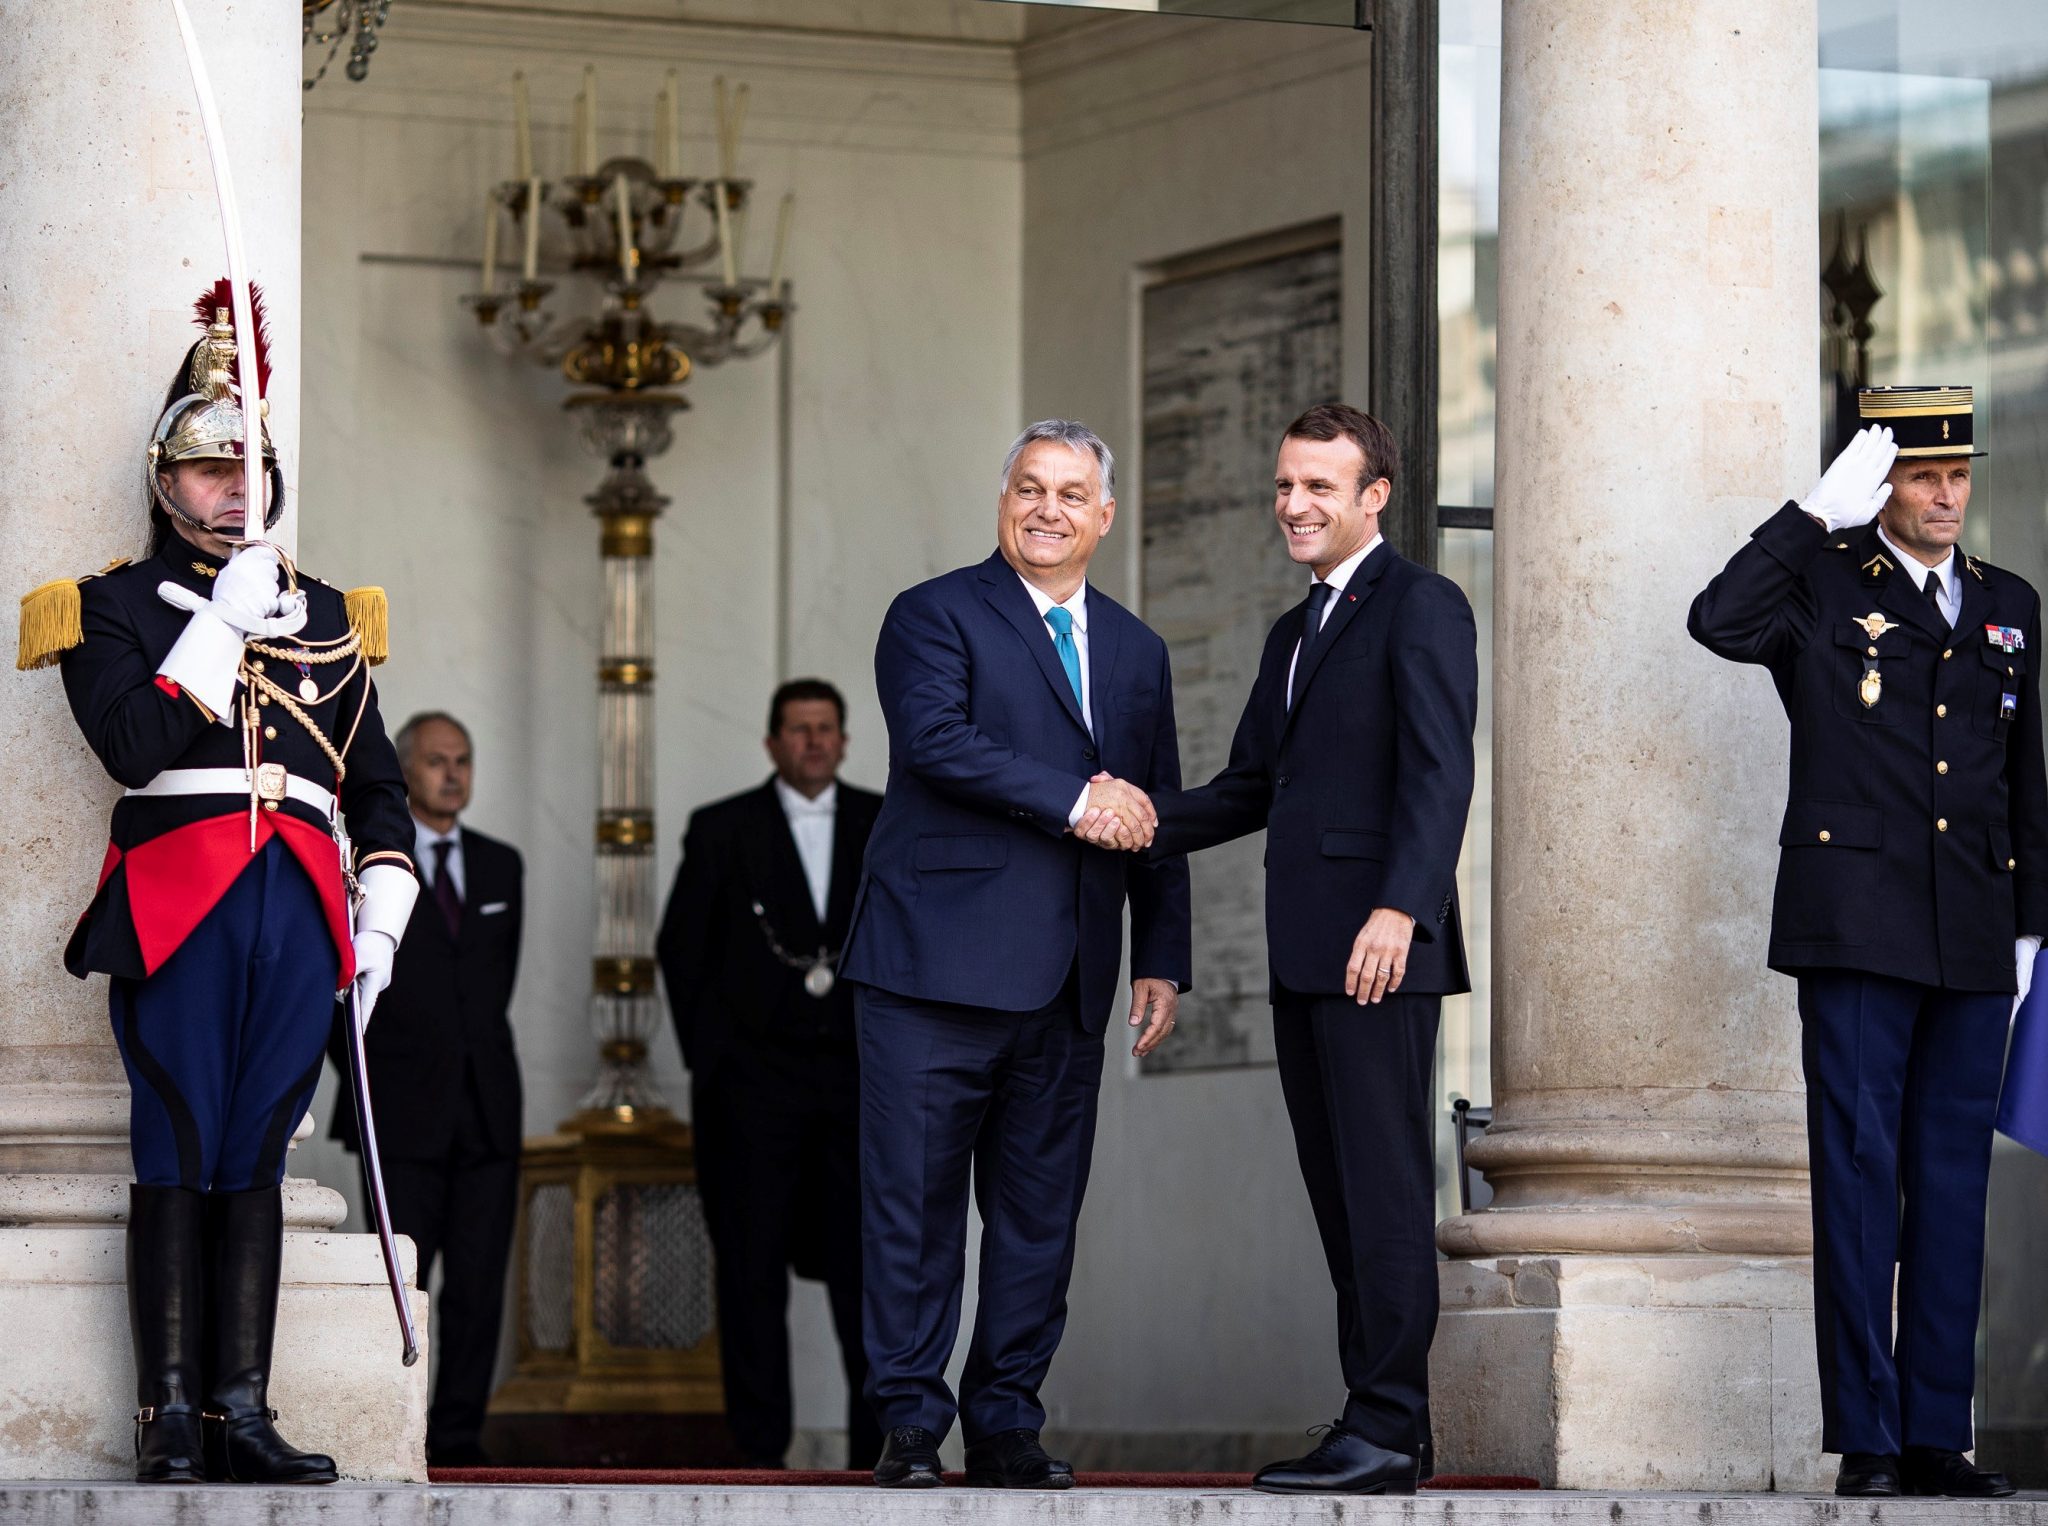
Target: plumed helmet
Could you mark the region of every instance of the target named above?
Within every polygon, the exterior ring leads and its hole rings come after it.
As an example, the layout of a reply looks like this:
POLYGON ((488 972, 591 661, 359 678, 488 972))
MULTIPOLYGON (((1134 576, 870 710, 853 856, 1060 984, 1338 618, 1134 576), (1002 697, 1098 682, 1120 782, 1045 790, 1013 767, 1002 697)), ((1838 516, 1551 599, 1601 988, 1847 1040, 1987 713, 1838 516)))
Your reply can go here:
MULTIPOLYGON (((203 337, 188 351, 173 379, 147 451, 146 474, 153 503, 189 524, 195 523, 164 489, 157 474, 181 462, 214 459, 240 459, 244 453, 245 431, 230 284, 223 278, 201 295, 193 309, 203 337)), ((262 453, 271 489, 265 528, 274 527, 284 508, 283 480, 267 425, 268 404, 265 396, 259 422, 262 453)), ((260 289, 251 286, 251 303, 256 329, 254 348, 260 393, 267 394, 270 376, 267 322, 260 289)))

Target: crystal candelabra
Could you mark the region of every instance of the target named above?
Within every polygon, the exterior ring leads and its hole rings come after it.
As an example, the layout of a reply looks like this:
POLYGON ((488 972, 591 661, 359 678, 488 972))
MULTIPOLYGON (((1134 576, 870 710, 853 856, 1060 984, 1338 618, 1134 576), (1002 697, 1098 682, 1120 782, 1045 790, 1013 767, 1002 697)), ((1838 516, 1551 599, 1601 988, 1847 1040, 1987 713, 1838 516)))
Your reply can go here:
POLYGON ((777 342, 793 310, 784 273, 792 200, 783 198, 768 277, 744 277, 740 264, 753 183, 733 173, 746 87, 730 98, 718 82, 719 173, 706 179, 681 176, 675 75, 672 71, 657 103, 656 164, 637 157, 596 158, 596 76, 586 68, 574 132, 577 172, 550 182, 534 174, 524 79, 513 82, 520 174, 488 191, 481 289, 462 298, 493 342, 509 355, 559 368, 574 389, 563 404, 580 422, 582 439, 610 468, 588 502, 599 521, 604 628, 599 662, 600 784, 596 832, 597 929, 590 1016, 600 1052, 600 1074, 568 1126, 578 1133, 633 1131, 674 1124, 647 1071, 648 1044, 661 1022, 652 951, 658 907, 654 832, 652 551, 654 522, 666 505, 644 469, 673 443, 673 416, 689 405, 679 389, 695 369, 760 355, 777 342), (648 306, 660 283, 704 269, 705 316, 701 323, 661 322, 648 306), (499 288, 500 226, 509 226, 520 252, 517 279, 499 288))

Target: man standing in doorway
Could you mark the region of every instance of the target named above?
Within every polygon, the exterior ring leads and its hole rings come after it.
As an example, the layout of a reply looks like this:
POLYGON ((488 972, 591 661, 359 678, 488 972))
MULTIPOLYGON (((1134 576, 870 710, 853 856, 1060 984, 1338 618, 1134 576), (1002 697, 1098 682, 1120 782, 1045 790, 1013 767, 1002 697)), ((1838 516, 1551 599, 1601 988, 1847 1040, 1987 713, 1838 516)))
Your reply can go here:
POLYGON ((1969 387, 1892 387, 1859 392, 1862 429, 1807 496, 1769 518, 1692 604, 1689 632, 1720 657, 1767 666, 1792 726, 1790 779, 1768 959, 1771 968, 1797 978, 1808 1111, 1824 1451, 1842 1453, 1837 1495, 2005 1497, 2013 1485, 1969 1463, 1989 1159, 2009 1019, 2048 924, 2048 797, 2038 699, 2039 596, 2022 578, 1957 551, 1972 484, 1973 400, 1969 387))
MULTIPOLYGON (((423 1289, 438 1259, 443 1283, 434 1304, 438 1369, 428 1420, 429 1463, 446 1468, 487 1465, 481 1434, 497 1356, 507 1268, 516 1216, 522 1129, 521 1081, 509 1015, 523 926, 523 863, 518 850, 459 821, 472 796, 473 754, 469 732, 455 717, 439 711, 412 715, 394 736, 414 826, 414 843, 425 886, 413 909, 389 989, 364 1037, 371 1089, 378 1106, 380 1151, 393 1229, 414 1239, 423 1289)), ((344 1098, 333 1119, 332 1136, 357 1149, 355 1114, 344 1098)), ((342 1066, 338 1033, 329 1051, 342 1066)))
MULTIPOLYGON (((1376 418, 1340 403, 1314 406, 1290 425, 1278 449, 1274 514, 1291 558, 1313 572, 1307 599, 1273 626, 1224 771, 1204 787, 1155 796, 1159 824, 1152 854, 1187 852, 1267 830, 1267 927, 1278 1066, 1298 1154, 1338 1302, 1339 1352, 1348 1395, 1340 1416, 1309 1455, 1268 1465, 1254 1479, 1260 1491, 1413 1494, 1429 1456, 1428 1358, 1437 1316, 1431 1076, 1442 996, 1469 990, 1455 880, 1473 785, 1477 681, 1475 621, 1465 595, 1450 581, 1398 555, 1378 529, 1399 471, 1393 434, 1376 418)), ((1106 815, 1080 824, 1092 842, 1117 829, 1106 815)))
POLYGON ((861 1341, 858 1143, 859 1078, 851 989, 836 978, 864 854, 882 798, 838 779, 847 749, 844 698, 834 686, 816 678, 784 683, 772 697, 765 745, 775 774, 756 788, 694 812, 656 946, 691 1086, 698 1179, 715 1253, 720 1345, 727 1423, 738 1450, 753 1467, 782 1468, 793 1428, 787 1305, 789 1273, 818 1278, 826 1284, 848 1386, 848 1467, 873 1468, 882 1442, 865 1395, 866 1362, 861 1341))
POLYGON ((1075 1228, 1089 1171, 1105 1030, 1121 962, 1123 907, 1132 911, 1132 1025, 1144 1025, 1138 1053, 1163 1040, 1190 976, 1187 868, 1182 858, 1152 863, 1088 851, 1070 832, 1090 806, 1110 808, 1133 827, 1127 845, 1148 841, 1153 816, 1142 792, 1178 786, 1178 757, 1166 644, 1086 578, 1089 564, 1115 517, 1112 456, 1100 438, 1077 422, 1050 420, 1029 427, 1012 446, 1000 477, 994 556, 908 589, 890 607, 876 649, 877 686, 891 741, 887 791, 870 848, 845 964, 856 991, 862 1071, 861 1165, 868 1391, 888 1438, 875 1482, 891 1488, 939 1484, 938 1444, 958 1414, 965 1433, 970 1486, 1065 1489, 1073 1471, 1042 1448, 1040 1391, 1064 1327, 1075 1228), (957 1404, 944 1379, 959 1321, 970 1171, 983 1226, 978 1311, 957 1404))

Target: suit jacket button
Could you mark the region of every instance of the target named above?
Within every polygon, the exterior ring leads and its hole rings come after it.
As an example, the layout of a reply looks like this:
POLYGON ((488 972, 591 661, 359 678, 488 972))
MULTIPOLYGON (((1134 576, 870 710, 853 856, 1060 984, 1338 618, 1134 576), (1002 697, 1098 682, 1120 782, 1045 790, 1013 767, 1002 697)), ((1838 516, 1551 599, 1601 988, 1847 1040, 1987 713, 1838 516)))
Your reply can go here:
POLYGON ((1823 843, 1828 843, 1831 839, 1831 833, 1823 828, 1818 834, 1819 841, 1823 843))
POLYGON ((2012 870, 2016 868, 2016 859, 2012 858, 2008 858, 2007 863, 2008 870, 2012 870))
POLYGON ((1936 708, 1936 714, 1938 718, 1945 718, 1947 712, 1947 708, 1945 704, 1939 704, 1936 708))
POLYGON ((1938 818, 1936 824, 1938 832, 1946 832, 1948 829, 1948 824, 1945 818, 1938 818))
POLYGON ((1090 761, 1094 761, 1096 757, 1096 751, 1092 748, 1084 748, 1083 753, 1084 760, 1090 761))
POLYGON ((1278 775, 1275 781, 1277 787, 1286 787, 1290 781, 1290 777, 1286 775, 1278 775))

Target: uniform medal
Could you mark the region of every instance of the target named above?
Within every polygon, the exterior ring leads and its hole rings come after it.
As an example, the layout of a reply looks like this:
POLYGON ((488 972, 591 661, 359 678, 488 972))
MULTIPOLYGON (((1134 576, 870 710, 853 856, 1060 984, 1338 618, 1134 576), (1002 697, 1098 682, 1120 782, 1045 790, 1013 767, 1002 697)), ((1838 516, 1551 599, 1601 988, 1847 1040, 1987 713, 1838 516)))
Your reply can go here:
POLYGON ((803 983, 807 993, 814 998, 822 999, 829 995, 835 984, 834 972, 821 949, 819 959, 806 972, 803 983))
MULTIPOLYGON (((1856 691, 1860 703, 1867 709, 1874 708, 1882 696, 1882 676, 1876 660, 1876 649, 1874 645, 1867 649, 1863 672, 1856 691)), ((1886 633, 1897 628, 1896 622, 1890 622, 1880 613, 1874 611, 1865 617, 1852 617, 1852 623, 1862 629, 1868 640, 1873 643, 1886 633)))

